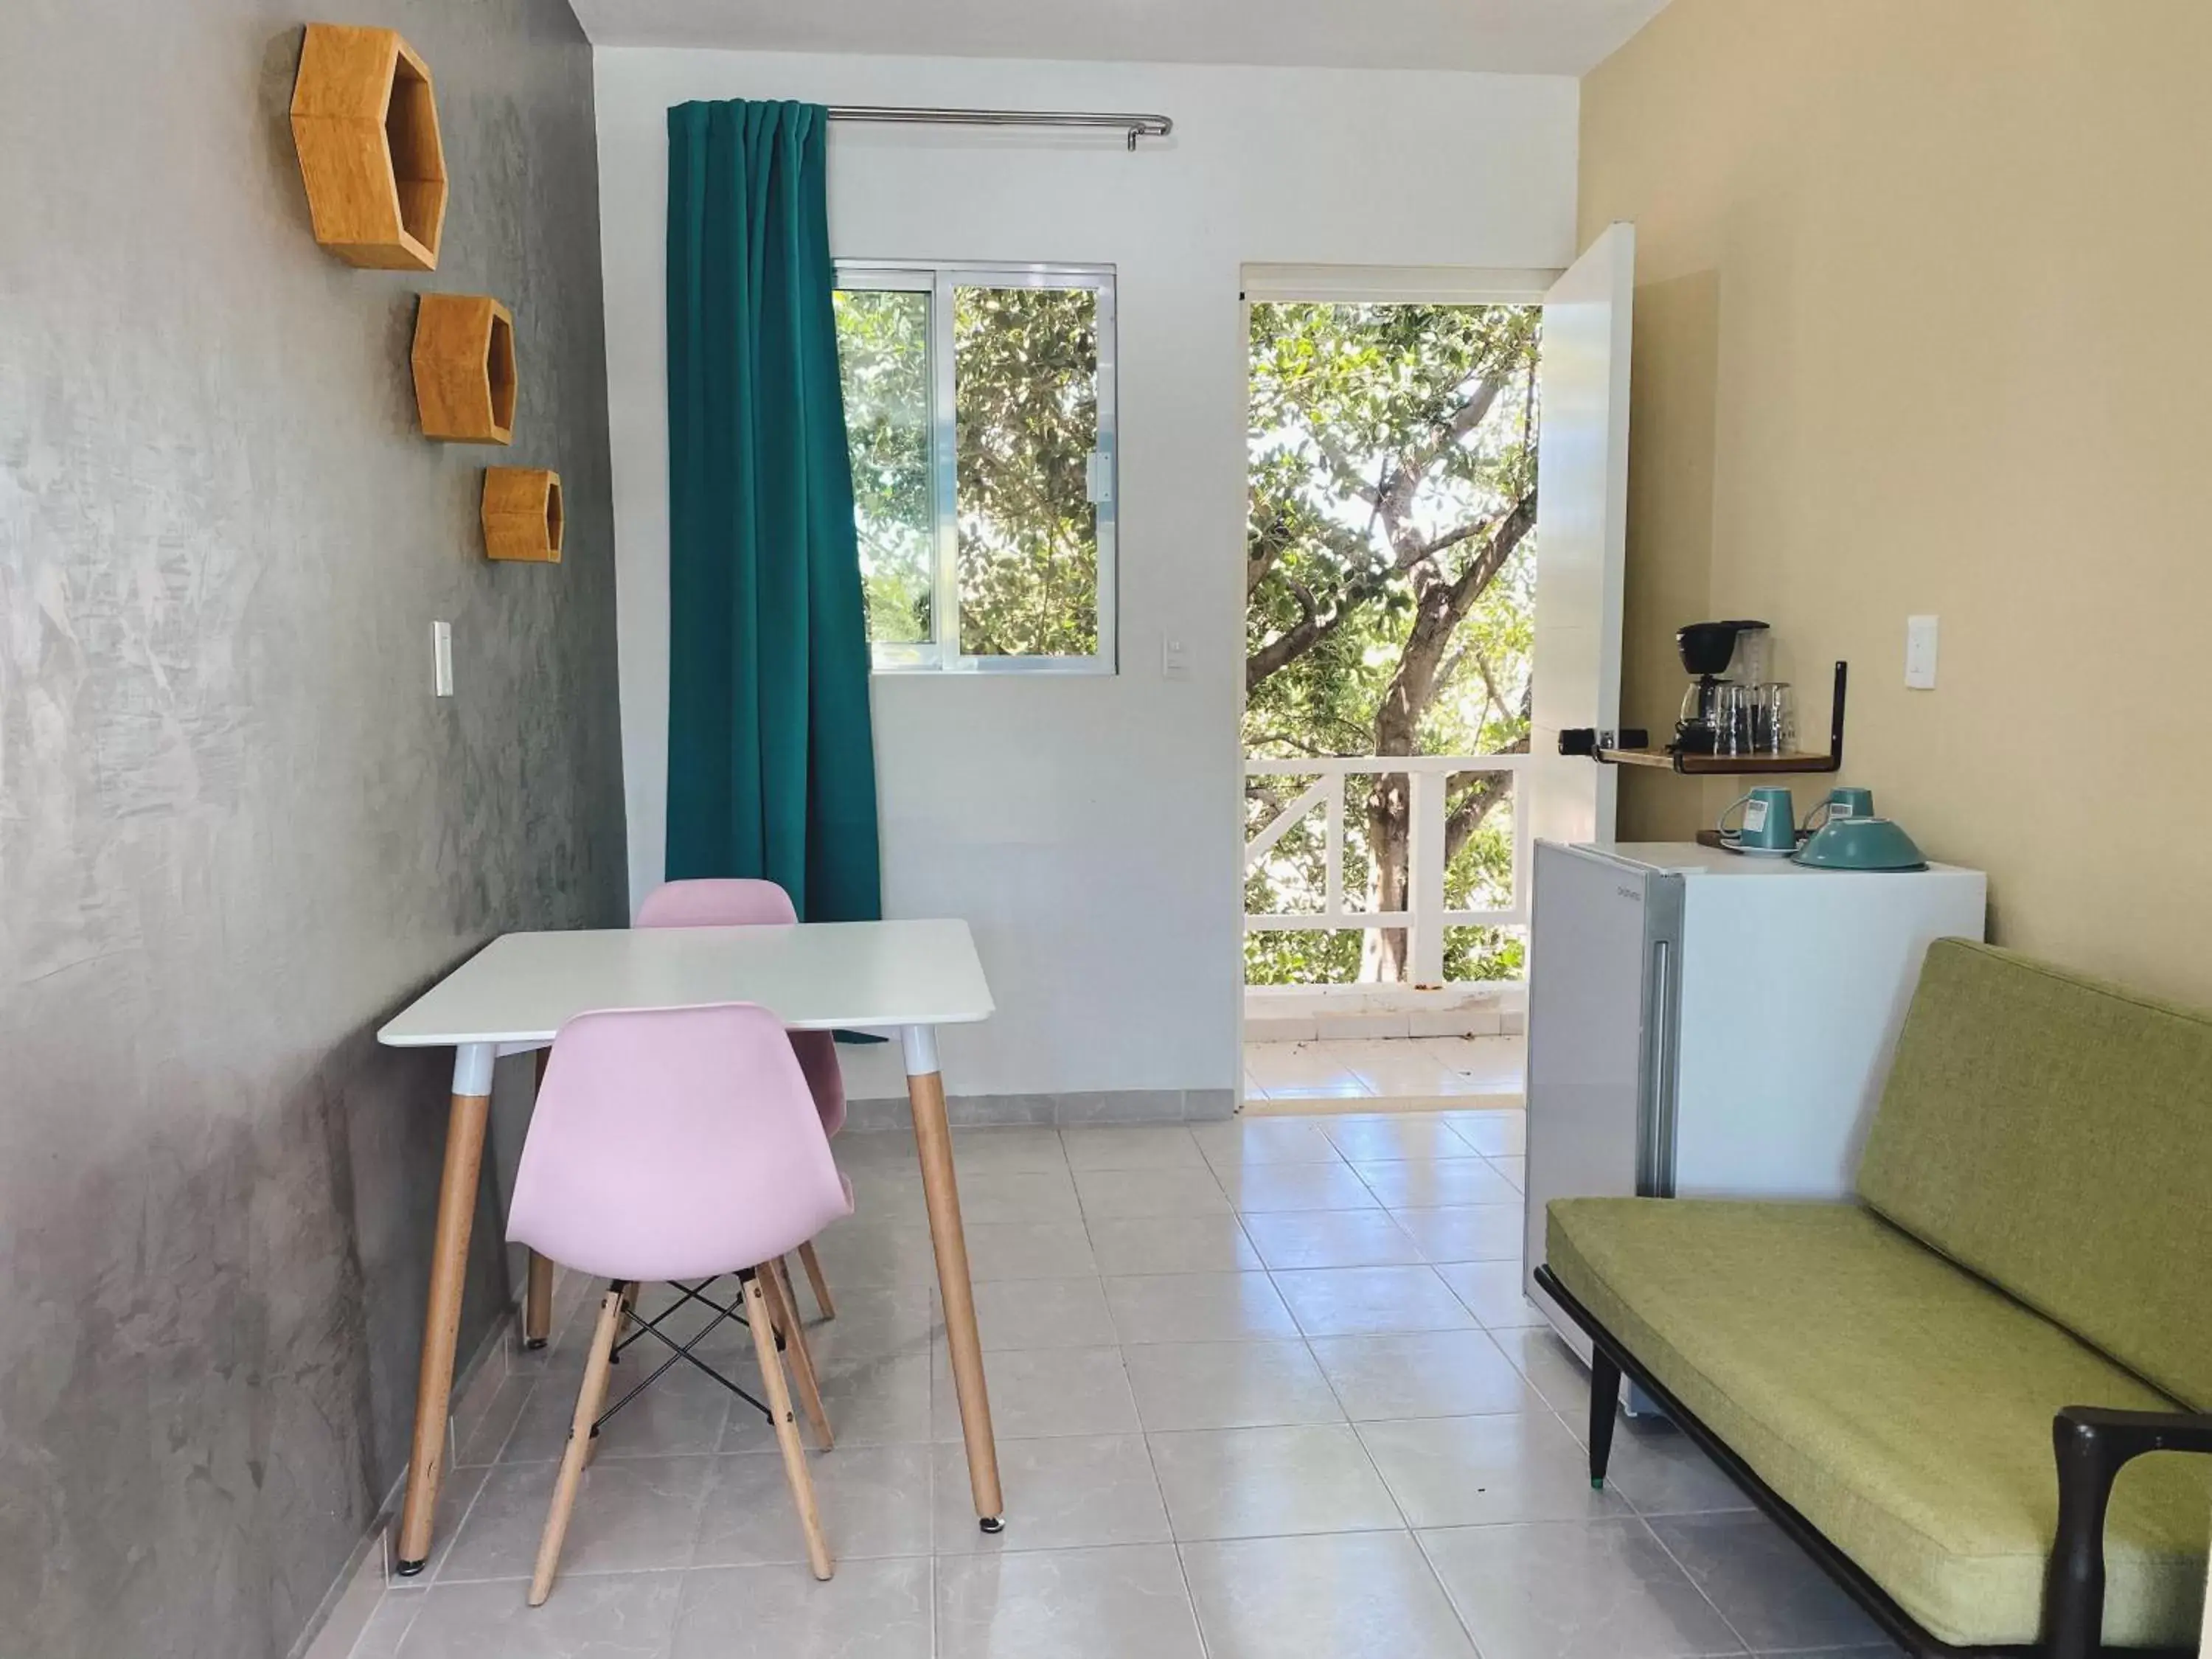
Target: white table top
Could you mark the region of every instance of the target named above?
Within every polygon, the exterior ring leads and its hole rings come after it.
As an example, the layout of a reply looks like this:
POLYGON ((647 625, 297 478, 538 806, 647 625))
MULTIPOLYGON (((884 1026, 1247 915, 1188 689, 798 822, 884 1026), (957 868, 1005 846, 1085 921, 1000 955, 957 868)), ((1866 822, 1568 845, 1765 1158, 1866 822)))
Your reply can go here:
POLYGON ((965 921, 933 920, 713 928, 676 927, 510 933, 494 940, 380 1029, 380 1042, 401 1047, 549 1042, 568 1017, 588 1010, 675 1006, 730 1001, 758 1002, 793 1029, 872 1028, 970 1023, 988 1018, 994 1006, 965 921))

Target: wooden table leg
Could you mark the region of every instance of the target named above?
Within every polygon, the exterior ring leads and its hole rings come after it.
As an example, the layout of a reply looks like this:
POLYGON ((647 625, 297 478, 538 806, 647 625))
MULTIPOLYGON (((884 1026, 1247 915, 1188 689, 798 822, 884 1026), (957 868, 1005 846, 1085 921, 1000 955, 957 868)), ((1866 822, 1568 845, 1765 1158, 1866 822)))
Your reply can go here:
POLYGON ((470 1044, 457 1049, 425 1319, 411 1457, 400 1526, 396 1571, 404 1577, 421 1572, 429 1556, 434 1508, 444 1467, 452 1387, 468 1256, 489 1114, 494 1051, 490 1044, 470 1044))
POLYGON ((933 1027, 908 1026, 902 1029, 909 1099, 945 1322, 946 1334, 976 1512, 982 1532, 994 1534, 1003 1528, 1003 1503, 942 1080, 936 1056, 933 1027))
POLYGON ((554 1262, 533 1250, 528 1253, 524 1317, 525 1346, 531 1350, 542 1350, 548 1343, 551 1322, 554 1262))
MULTIPOLYGON (((527 1272, 524 1312, 524 1338, 526 1349, 541 1351, 546 1345, 550 1334, 554 1263, 532 1250, 527 1252, 527 1272)), ((536 1054, 536 1078, 542 1086, 550 1047, 538 1049, 536 1054)))

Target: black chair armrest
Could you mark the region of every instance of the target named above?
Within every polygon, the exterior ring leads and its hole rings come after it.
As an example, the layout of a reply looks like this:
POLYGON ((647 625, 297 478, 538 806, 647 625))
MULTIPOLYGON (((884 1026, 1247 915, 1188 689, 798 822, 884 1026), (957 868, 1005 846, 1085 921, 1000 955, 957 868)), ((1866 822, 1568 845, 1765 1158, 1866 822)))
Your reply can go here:
POLYGON ((2124 1465, 2137 1456, 2162 1450, 2212 1454, 2212 1414, 2131 1411, 2089 1407, 2068 1407, 2053 1418, 2053 1440, 2059 1492, 2057 1525, 2046 1586, 2045 1612, 2046 1638, 2051 1659, 2095 1659, 2100 1650, 2105 1583, 2104 1525, 2112 1486, 2124 1465))
POLYGON ((2150 1451, 2168 1450, 2212 1454, 2212 1413, 2142 1412, 2087 1407, 2068 1407, 2054 1418, 2054 1438, 2061 1443, 2068 1437, 2101 1441, 2119 1453, 2121 1462, 2150 1451))

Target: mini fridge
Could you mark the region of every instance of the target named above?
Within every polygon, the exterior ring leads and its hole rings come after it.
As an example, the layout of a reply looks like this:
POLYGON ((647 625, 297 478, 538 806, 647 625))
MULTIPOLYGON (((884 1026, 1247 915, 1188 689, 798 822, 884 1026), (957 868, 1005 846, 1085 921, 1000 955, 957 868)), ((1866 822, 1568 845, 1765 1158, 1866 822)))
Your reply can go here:
POLYGON ((1689 843, 1563 844, 1538 841, 1534 848, 1528 982, 1525 1274, 1529 1297, 1587 1360, 1589 1343, 1532 1280, 1544 1257, 1545 1205, 1553 1198, 1581 1195, 1719 1196, 1832 1199, 1849 1194, 1868 1125, 1927 945, 1939 936, 1984 937, 1987 886, 1982 872, 1938 865, 1913 872, 1837 872, 1689 843))

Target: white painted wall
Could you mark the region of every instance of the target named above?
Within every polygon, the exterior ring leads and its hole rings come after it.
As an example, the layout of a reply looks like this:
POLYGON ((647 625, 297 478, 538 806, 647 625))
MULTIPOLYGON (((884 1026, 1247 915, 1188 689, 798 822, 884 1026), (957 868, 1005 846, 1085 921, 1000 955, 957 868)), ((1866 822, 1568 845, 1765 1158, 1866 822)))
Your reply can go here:
MULTIPOLYGON (((1158 111, 1176 119, 1174 140, 1126 154, 1116 137, 844 125, 832 129, 830 184, 832 246, 840 257, 1111 263, 1119 273, 1120 676, 878 678, 874 699, 887 913, 963 915, 973 923, 1001 1012, 992 1023, 946 1034, 947 1086, 958 1094, 1235 1086, 1241 960, 1240 755, 1246 368, 1238 271, 1243 263, 1559 267, 1574 251, 1577 85, 1567 77, 1273 70, 602 49, 595 54, 632 902, 660 879, 665 817, 667 467, 665 402, 665 110, 685 100, 769 96, 830 102, 1158 111), (1161 678, 1161 641, 1170 632, 1193 647, 1189 679, 1161 678)), ((892 1055, 848 1056, 848 1079, 861 1097, 901 1092, 892 1055)))

